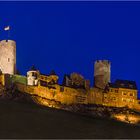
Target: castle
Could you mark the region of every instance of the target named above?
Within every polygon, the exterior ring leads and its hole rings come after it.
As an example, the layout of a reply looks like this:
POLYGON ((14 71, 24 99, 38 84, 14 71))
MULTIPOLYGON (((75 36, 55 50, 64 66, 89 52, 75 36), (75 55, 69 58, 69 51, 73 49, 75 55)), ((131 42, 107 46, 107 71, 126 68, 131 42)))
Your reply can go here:
POLYGON ((9 40, 4 40, 0 42, 0 68, 1 72, 0 77, 0 84, 6 88, 10 88, 10 86, 14 84, 19 91, 29 94, 37 103, 48 106, 59 108, 59 105, 64 104, 68 105, 75 104, 94 104, 113 107, 126 107, 137 110, 140 110, 140 102, 138 99, 138 90, 135 81, 121 80, 116 80, 113 84, 110 80, 111 74, 111 63, 107 60, 97 60, 94 65, 94 86, 90 88, 90 81, 86 79, 81 75, 77 73, 72 73, 68 75, 64 75, 63 83, 58 85, 58 80, 59 78, 54 71, 47 75, 42 73, 38 70, 33 67, 27 72, 27 76, 24 76, 16 74, 16 45, 15 41, 9 40))

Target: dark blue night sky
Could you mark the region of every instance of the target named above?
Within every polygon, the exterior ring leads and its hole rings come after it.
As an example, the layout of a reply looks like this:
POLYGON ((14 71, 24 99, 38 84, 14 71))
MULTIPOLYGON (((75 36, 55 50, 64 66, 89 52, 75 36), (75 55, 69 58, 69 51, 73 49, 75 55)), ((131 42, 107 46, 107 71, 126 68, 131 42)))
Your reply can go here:
POLYGON ((111 78, 113 82, 116 79, 135 80, 139 88, 140 88, 140 49, 140 2, 0 2, 0 40, 7 38, 7 33, 3 29, 5 25, 10 25, 11 27, 10 39, 16 40, 17 44, 17 67, 22 74, 26 74, 26 72, 33 64, 43 73, 49 74, 53 68, 60 77, 60 83, 65 73, 77 72, 82 74, 86 79, 90 79, 92 86, 93 80, 93 65, 95 60, 100 59, 107 59, 111 61, 111 78))

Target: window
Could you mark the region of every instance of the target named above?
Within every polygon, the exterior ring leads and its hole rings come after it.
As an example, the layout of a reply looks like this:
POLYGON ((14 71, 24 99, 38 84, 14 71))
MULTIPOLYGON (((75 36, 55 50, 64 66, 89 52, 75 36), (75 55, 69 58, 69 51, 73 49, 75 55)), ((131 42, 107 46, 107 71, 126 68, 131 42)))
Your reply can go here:
POLYGON ((127 95, 127 93, 125 92, 123 92, 123 95, 127 95))
POLYGON ((134 94, 132 93, 130 93, 130 96, 134 96, 134 94))
POLYGON ((8 62, 10 62, 10 58, 8 58, 8 62))
POLYGON ((112 100, 115 101, 116 101, 116 97, 113 97, 112 100))
POLYGON ((33 72, 32 71, 32 76, 35 76, 33 77, 37 78, 37 73, 33 72))
POLYGON ((47 86, 47 82, 41 81, 40 79, 40 85, 46 87, 47 86))
POLYGON ((115 90, 115 93, 118 93, 118 90, 115 90))
POLYGON ((110 92, 113 92, 113 89, 110 89, 110 92))

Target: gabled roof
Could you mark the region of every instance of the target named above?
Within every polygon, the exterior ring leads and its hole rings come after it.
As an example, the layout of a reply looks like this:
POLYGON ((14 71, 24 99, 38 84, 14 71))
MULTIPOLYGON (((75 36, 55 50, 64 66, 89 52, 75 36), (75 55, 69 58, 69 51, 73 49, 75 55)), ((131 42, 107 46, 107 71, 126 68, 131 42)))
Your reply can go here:
POLYGON ((109 86, 113 88, 120 88, 133 89, 137 90, 137 86, 135 81, 126 80, 122 80, 118 79, 113 83, 109 83, 109 86))

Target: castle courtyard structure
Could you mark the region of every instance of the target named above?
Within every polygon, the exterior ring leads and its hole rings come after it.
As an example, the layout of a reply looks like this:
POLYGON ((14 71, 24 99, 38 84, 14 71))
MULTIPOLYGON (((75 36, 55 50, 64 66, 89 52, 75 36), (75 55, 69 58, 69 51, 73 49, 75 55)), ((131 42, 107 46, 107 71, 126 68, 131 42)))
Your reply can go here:
POLYGON ((27 76, 20 75, 16 74, 16 45, 15 41, 10 40, 4 41, 6 40, 0 42, 0 67, 1 71, 0 78, 0 84, 6 88, 10 88, 13 85, 15 85, 17 89, 21 92, 29 94, 37 103, 47 106, 59 108, 58 106, 62 104, 66 105, 79 104, 93 104, 112 107, 127 107, 136 110, 140 110, 140 102, 138 99, 138 89, 135 81, 123 80, 119 79, 114 82, 111 82, 111 62, 107 60, 99 60, 95 61, 94 66, 94 85, 90 88, 90 81, 84 78, 81 74, 74 72, 70 74, 65 74, 62 84, 58 83, 59 76, 53 71, 50 72, 50 74, 43 74, 33 66, 27 73, 27 76))

